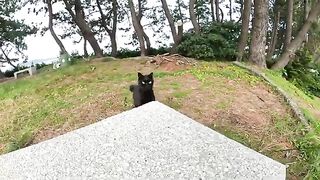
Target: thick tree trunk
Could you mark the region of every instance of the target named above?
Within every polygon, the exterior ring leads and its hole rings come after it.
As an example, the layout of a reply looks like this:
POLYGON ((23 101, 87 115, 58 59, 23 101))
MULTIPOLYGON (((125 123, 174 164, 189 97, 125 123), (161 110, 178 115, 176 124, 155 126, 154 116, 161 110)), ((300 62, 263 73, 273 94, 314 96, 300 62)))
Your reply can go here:
POLYGON ((111 50, 111 55, 112 57, 116 57, 117 55, 117 45, 116 38, 116 34, 113 30, 113 33, 108 36, 110 36, 111 44, 112 52, 111 50))
POLYGON ((274 23, 271 36, 271 41, 268 48, 267 57, 266 56, 267 61, 271 59, 274 53, 277 41, 278 31, 279 24, 280 20, 280 12, 279 8, 276 8, 275 12, 274 23))
POLYGON ((268 0, 254 0, 254 15, 253 26, 252 39, 250 48, 250 52, 249 61, 250 61, 260 67, 261 67, 265 68, 266 66, 265 47, 266 49, 266 36, 268 20, 268 0))
POLYGON ((249 31, 249 24, 250 20, 251 8, 252 0, 244 0, 244 5, 241 17, 242 17, 242 21, 241 32, 240 38, 238 46, 237 61, 241 61, 243 56, 244 50, 247 44, 248 35, 249 31))
POLYGON ((220 13, 219 15, 220 9, 219 4, 219 0, 215 0, 215 5, 216 19, 217 22, 220 22, 220 13))
POLYGON ((94 51, 96 57, 102 57, 103 55, 103 53, 95 37, 94 38, 94 34, 91 30, 91 29, 87 23, 84 18, 84 14, 82 6, 80 0, 75 0, 75 13, 73 12, 72 7, 68 0, 63 0, 66 6, 66 8, 72 17, 72 18, 76 24, 79 28, 81 32, 85 39, 89 42, 91 46, 94 51))
POLYGON ((58 45, 62 54, 66 54, 69 55, 65 48, 63 44, 56 34, 53 28, 53 17, 52 2, 51 0, 47 0, 46 2, 48 7, 49 21, 49 29, 52 36, 58 45))
POLYGON ((180 43, 182 39, 183 33, 183 24, 179 25, 181 26, 178 25, 178 32, 177 39, 177 43, 174 44, 171 50, 171 53, 176 53, 177 52, 177 48, 180 43))
POLYGON ((287 48, 291 41, 292 37, 292 33, 293 17, 293 0, 287 0, 287 9, 286 26, 286 32, 285 36, 284 51, 287 48))
POLYGON ((306 36, 305 36, 308 32, 312 24, 312 23, 316 21, 320 13, 320 1, 318 0, 315 4, 310 11, 308 18, 306 20, 303 25, 301 29, 298 33, 297 35, 291 42, 285 50, 278 61, 272 66, 272 69, 281 69, 285 67, 289 62, 291 57, 301 46, 303 41, 305 40, 306 36))
POLYGON ((196 2, 196 0, 190 0, 189 3, 189 10, 190 18, 194 28, 195 33, 198 34, 200 33, 200 28, 198 23, 197 20, 194 7, 196 2))
POLYGON ((141 25, 139 24, 139 20, 136 14, 133 2, 132 0, 128 0, 128 2, 131 14, 132 21, 136 34, 137 32, 138 39, 140 46, 141 56, 145 56, 146 55, 146 51, 144 38, 143 31, 141 28, 141 25))

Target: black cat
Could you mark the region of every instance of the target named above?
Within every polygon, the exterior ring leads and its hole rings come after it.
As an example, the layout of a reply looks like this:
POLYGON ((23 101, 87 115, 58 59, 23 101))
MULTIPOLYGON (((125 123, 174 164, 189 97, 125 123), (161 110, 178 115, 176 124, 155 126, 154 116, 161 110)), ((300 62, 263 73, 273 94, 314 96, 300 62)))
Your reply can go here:
POLYGON ((138 73, 138 85, 130 85, 130 91, 134 93, 133 94, 134 106, 137 107, 152 101, 155 101, 155 98, 153 90, 153 85, 154 81, 153 77, 153 73, 151 73, 148 75, 142 75, 139 71, 138 73))

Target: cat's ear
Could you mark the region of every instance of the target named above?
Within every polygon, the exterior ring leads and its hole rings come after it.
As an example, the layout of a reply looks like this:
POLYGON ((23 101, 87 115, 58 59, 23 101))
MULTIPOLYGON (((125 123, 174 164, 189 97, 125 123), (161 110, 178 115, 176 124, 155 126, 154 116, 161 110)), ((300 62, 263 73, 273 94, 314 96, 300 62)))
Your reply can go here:
POLYGON ((152 77, 153 77, 153 72, 152 72, 147 76, 152 77))
POLYGON ((143 76, 139 71, 138 73, 138 77, 139 79, 143 77, 143 76))

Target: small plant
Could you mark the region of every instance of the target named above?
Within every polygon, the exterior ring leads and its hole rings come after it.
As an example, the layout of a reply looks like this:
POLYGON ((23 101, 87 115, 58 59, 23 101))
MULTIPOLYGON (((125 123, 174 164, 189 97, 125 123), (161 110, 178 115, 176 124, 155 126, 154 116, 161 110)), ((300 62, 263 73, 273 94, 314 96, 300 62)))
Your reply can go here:
POLYGON ((6 150, 7 152, 11 152, 22 148, 28 146, 28 144, 30 144, 33 138, 33 133, 30 131, 26 131, 16 138, 11 140, 11 142, 7 144, 7 148, 6 150))

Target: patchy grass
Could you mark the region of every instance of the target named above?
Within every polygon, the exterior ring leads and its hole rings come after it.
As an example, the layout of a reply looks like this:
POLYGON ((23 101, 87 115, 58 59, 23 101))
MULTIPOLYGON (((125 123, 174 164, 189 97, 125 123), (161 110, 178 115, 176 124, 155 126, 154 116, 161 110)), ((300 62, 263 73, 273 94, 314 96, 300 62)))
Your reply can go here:
POLYGON ((269 78, 291 96, 299 105, 303 109, 310 111, 310 115, 306 114, 305 115, 310 117, 310 119, 314 119, 318 121, 320 121, 320 98, 306 94, 294 85, 288 81, 287 81, 282 77, 280 72, 270 71, 271 70, 266 70, 265 72, 268 78, 269 78))
MULTIPOLYGON (((145 60, 114 60, 108 59, 100 61, 81 62, 58 70, 52 70, 48 69, 35 76, 0 84, 0 153, 5 153, 48 139, 119 113, 132 108, 132 96, 128 88, 129 84, 136 83, 137 71, 144 73, 154 72, 155 82, 155 94, 157 100, 220 132, 233 139, 289 166, 288 171, 288 177, 304 177, 311 168, 305 164, 310 162, 296 148, 307 148, 309 144, 302 144, 303 140, 297 141, 301 136, 299 131, 302 127, 299 122, 291 117, 287 106, 278 95, 274 93, 272 89, 259 78, 254 76, 242 69, 228 63, 210 62, 199 62, 196 67, 174 71, 169 71, 149 65, 145 65, 145 60)), ((307 106, 305 113, 309 113, 307 106)))
POLYGON ((307 179, 320 179, 320 100, 318 97, 307 95, 302 91, 292 84, 281 77, 281 73, 267 70, 265 72, 268 78, 269 78, 280 87, 292 98, 297 102, 307 120, 308 120, 312 128, 313 129, 305 134, 305 132, 301 132, 302 126, 300 129, 300 133, 295 137, 294 141, 297 147, 302 151, 303 157, 308 163, 307 165, 308 169, 308 173, 306 176, 307 179))

